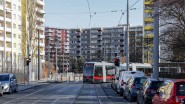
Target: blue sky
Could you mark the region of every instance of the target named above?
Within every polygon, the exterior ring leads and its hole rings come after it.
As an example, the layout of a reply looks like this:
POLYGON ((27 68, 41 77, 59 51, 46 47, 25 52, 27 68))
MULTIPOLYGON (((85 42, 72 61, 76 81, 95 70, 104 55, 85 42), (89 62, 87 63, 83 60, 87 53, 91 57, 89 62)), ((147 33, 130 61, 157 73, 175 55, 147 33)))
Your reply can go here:
MULTIPOLYGON (((108 27, 117 26, 119 22, 119 20, 121 24, 126 24, 126 11, 125 13, 122 17, 121 21, 120 21, 121 15, 126 9, 126 4, 127 0, 88 0, 89 2, 90 10, 92 14, 91 23, 89 22, 90 18, 88 4, 87 0, 45 0, 45 26, 55 27, 62 28, 89 28, 89 23, 91 28, 92 27, 108 27)), ((136 8, 135 10, 131 10, 130 13, 130 24, 133 25, 143 25, 143 0, 130 0, 130 6, 137 2, 137 4, 131 8, 136 8)))

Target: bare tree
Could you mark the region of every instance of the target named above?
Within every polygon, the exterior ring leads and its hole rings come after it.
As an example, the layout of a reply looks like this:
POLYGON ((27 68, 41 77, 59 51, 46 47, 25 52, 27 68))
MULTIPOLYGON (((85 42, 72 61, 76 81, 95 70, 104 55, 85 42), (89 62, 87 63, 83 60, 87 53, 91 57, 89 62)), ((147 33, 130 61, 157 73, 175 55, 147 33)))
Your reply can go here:
POLYGON ((161 0, 159 5, 160 9, 160 22, 161 34, 160 41, 162 45, 162 49, 161 47, 163 53, 167 53, 165 54, 167 55, 163 54, 165 58, 176 61, 185 61, 185 24, 185 0, 161 0))

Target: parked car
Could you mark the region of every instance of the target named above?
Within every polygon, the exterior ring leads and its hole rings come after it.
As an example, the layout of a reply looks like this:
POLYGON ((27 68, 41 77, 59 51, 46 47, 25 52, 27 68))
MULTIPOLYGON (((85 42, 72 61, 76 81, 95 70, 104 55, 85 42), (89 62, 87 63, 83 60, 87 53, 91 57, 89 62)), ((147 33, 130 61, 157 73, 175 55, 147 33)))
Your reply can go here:
POLYGON ((156 79, 148 78, 143 84, 140 89, 139 91, 138 89, 137 96, 137 104, 148 104, 152 103, 152 99, 154 95, 157 91, 157 90, 163 82, 164 81, 160 81, 156 79))
POLYGON ((141 71, 121 71, 119 74, 119 76, 116 87, 117 87, 117 91, 120 95, 121 96, 122 96, 124 91, 123 92, 124 86, 128 80, 131 76, 144 76, 144 73, 141 71))
POLYGON ((154 96, 152 101, 153 103, 154 104, 185 104, 185 79, 175 79, 171 80, 167 80, 165 81, 164 82, 157 91, 157 92, 154 96))
POLYGON ((128 98, 128 99, 130 102, 134 100, 135 98, 136 100, 137 95, 137 91, 140 89, 141 85, 145 82, 147 78, 146 77, 142 77, 134 76, 135 77, 130 77, 125 86, 125 90, 124 88, 123 92, 124 90, 123 95, 124 98, 128 98))
POLYGON ((4 91, 3 85, 0 81, 0 96, 4 95, 3 94, 3 89, 4 91))
POLYGON ((4 91, 4 93, 10 93, 10 94, 14 92, 17 92, 18 88, 17 80, 15 74, 12 74, 9 73, 5 74, 0 74, 0 81, 3 85, 4 91))

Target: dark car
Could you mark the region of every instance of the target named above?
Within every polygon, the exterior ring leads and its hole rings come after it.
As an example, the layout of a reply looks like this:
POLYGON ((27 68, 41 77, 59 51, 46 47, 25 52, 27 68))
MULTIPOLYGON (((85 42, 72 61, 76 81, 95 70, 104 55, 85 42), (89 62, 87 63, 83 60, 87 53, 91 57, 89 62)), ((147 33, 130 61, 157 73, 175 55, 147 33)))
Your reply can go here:
POLYGON ((10 93, 10 94, 14 92, 17 92, 18 88, 18 85, 17 80, 15 74, 12 74, 8 73, 6 74, 0 74, 0 81, 3 85, 3 87, 4 91, 2 92, 6 93, 10 93))
POLYGON ((156 79, 154 79, 148 78, 143 84, 140 89, 139 91, 138 89, 137 96, 137 103, 140 104, 148 104, 152 103, 152 99, 155 94, 157 90, 164 81, 160 81, 156 79))
POLYGON ((134 76, 135 77, 130 77, 126 84, 124 91, 123 97, 124 96, 126 98, 128 98, 130 102, 134 100, 135 98, 136 100, 137 95, 137 91, 140 89, 141 85, 145 82, 147 78, 146 77, 142 77, 134 76))

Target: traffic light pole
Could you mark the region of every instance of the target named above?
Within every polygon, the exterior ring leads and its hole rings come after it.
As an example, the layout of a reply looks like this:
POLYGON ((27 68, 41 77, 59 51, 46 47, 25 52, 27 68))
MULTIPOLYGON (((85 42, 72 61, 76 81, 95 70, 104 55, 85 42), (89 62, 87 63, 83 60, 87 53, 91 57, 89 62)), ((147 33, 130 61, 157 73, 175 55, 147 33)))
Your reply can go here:
POLYGON ((38 80, 40 80, 40 32, 38 28, 38 80))
POLYGON ((154 5, 154 40, 153 45, 154 43, 154 47, 153 58, 154 56, 153 61, 153 71, 152 78, 157 79, 158 79, 159 69, 159 16, 158 9, 159 11, 158 4, 158 0, 155 0, 154 5))
POLYGON ((129 0, 127 0, 127 27, 126 40, 126 70, 129 71, 129 0))

